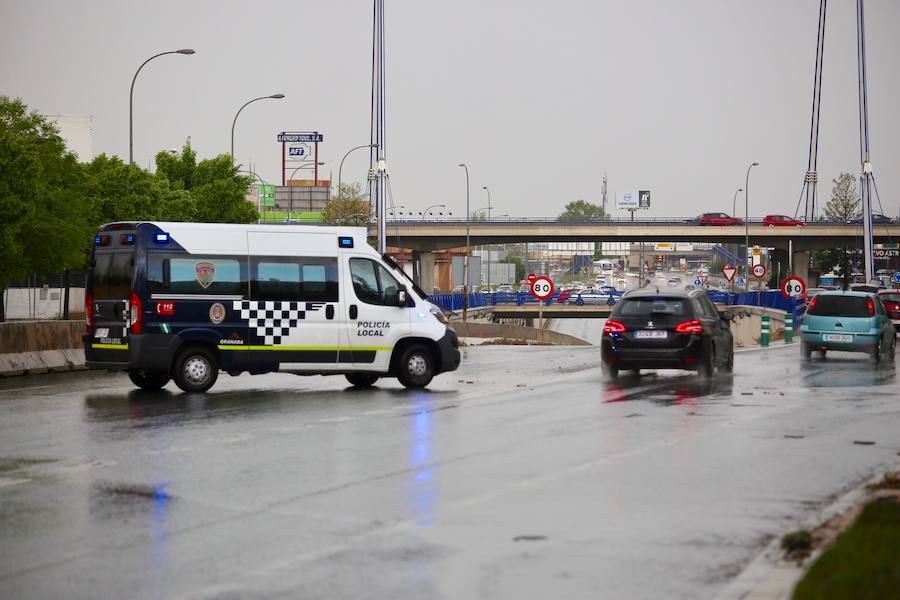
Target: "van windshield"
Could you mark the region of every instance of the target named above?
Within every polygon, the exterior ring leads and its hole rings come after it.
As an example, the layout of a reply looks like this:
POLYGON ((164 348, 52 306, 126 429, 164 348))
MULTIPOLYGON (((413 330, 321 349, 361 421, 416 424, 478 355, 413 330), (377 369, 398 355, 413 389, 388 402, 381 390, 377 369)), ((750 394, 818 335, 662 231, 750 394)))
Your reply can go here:
POLYGON ((89 283, 90 290, 95 300, 121 300, 130 298, 133 270, 133 254, 129 252, 96 252, 94 258, 90 272, 89 283))

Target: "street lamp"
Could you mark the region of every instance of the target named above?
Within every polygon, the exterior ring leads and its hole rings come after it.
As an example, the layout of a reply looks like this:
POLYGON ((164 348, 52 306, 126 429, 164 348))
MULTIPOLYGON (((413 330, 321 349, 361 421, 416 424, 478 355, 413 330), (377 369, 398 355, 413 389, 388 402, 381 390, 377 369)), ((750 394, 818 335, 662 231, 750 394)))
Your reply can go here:
MULTIPOLYGON (((749 198, 749 175, 752 168, 760 164, 754 161, 748 168, 747 171, 745 183, 745 253, 749 254, 749 198)), ((745 265, 745 273, 748 272, 748 266, 750 261, 752 261, 752 257, 748 256, 745 265)))
POLYGON ((470 205, 469 178, 468 166, 464 163, 460 163, 459 167, 464 168, 466 173, 466 254, 464 258, 464 279, 463 290, 464 294, 463 305, 463 321, 467 322, 468 294, 469 270, 470 238, 470 214, 469 209, 470 205))
POLYGON ((739 193, 743 191, 743 188, 740 188, 735 191, 733 198, 733 208, 731 214, 733 216, 735 215, 736 209, 736 197, 739 193))
POLYGON ((430 210, 434 208, 446 208, 446 204, 438 204, 427 207, 422 213, 423 215, 423 220, 428 217, 427 216, 429 211, 430 210))
POLYGON ((237 112, 234 118, 231 133, 231 155, 232 163, 234 163, 234 135, 236 122, 239 115, 245 107, 254 102, 265 99, 283 99, 286 95, 279 93, 271 95, 255 98, 245 103, 237 112))
POLYGON ((308 168, 312 166, 324 166, 325 162, 320 161, 313 163, 302 164, 294 169, 288 178, 288 181, 292 180, 297 171, 301 169, 308 168))
POLYGON ((179 49, 181 50, 163 52, 150 57, 142 63, 135 73, 131 86, 129 100, 129 163, 134 165, 133 154, 133 96, 134 86, 138 75, 144 66, 149 62, 154 59, 164 55, 173 54, 191 55, 195 54, 195 50, 191 49, 179 49))
POLYGON ((363 148, 375 148, 378 146, 375 144, 369 144, 367 145, 362 145, 354 147, 347 151, 344 155, 340 163, 339 169, 338 184, 338 198, 340 198, 342 193, 341 188, 341 182, 342 168, 345 160, 350 153, 356 150, 363 148))

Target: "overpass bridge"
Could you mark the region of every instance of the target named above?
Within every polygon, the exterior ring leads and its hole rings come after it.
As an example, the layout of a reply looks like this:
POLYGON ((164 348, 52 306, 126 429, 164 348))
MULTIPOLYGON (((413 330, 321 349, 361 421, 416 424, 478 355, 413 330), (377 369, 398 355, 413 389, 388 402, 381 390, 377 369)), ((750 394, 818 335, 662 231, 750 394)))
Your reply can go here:
MULTIPOLYGON (((511 220, 471 221, 469 225, 471 246, 511 243, 540 242, 572 242, 679 241, 744 244, 745 225, 719 226, 706 226, 676 218, 572 222, 553 219, 527 218, 511 220)), ((812 222, 803 227, 781 227, 765 226, 760 221, 749 224, 750 244, 779 249, 786 251, 791 241, 795 252, 805 252, 839 246, 856 246, 862 234, 862 225, 833 222, 812 222)), ((466 221, 457 219, 436 221, 418 220, 392 220, 387 223, 387 244, 412 249, 415 253, 466 246, 466 221)), ((900 223, 878 224, 874 228, 875 243, 882 243, 900 240, 900 223)))

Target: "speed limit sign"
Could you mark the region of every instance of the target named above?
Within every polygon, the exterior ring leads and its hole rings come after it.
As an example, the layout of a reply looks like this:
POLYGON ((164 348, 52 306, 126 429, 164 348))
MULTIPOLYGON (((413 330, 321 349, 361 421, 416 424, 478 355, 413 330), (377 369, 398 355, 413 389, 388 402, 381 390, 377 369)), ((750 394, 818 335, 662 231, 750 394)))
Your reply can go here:
POLYGON ((554 284, 550 278, 546 276, 537 276, 532 280, 530 289, 533 297, 541 301, 549 299, 552 295, 554 291, 554 284))
POLYGON ((784 279, 781 283, 780 289, 785 298, 802 297, 806 295, 806 284, 804 280, 798 277, 793 276, 784 279))
POLYGON ((765 265, 761 264, 756 264, 751 268, 751 273, 755 278, 760 279, 764 278, 767 271, 765 265))

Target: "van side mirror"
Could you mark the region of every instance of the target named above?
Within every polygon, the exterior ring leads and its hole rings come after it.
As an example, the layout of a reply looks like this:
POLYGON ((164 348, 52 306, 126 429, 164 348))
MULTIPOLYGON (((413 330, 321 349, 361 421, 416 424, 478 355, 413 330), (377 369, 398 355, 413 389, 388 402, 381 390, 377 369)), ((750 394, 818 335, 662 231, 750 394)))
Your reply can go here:
POLYGON ((720 318, 725 322, 729 322, 733 320, 735 315, 729 312, 725 312, 720 314, 720 318))
POLYGON ((402 288, 398 292, 398 307, 405 307, 407 304, 407 291, 402 288))
POLYGON ((384 301, 386 306, 406 307, 407 302, 407 292, 405 288, 401 286, 399 289, 395 286, 391 286, 384 289, 384 301))

